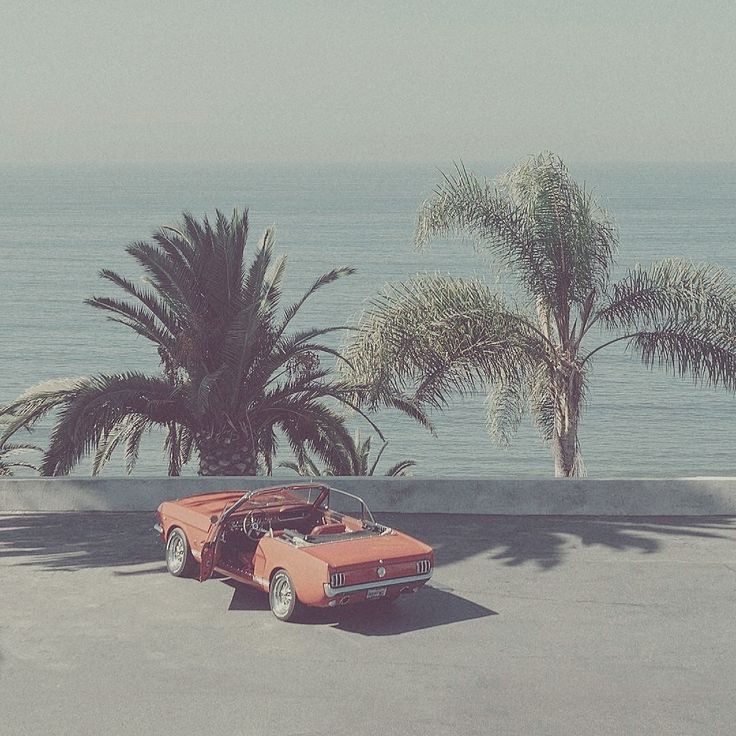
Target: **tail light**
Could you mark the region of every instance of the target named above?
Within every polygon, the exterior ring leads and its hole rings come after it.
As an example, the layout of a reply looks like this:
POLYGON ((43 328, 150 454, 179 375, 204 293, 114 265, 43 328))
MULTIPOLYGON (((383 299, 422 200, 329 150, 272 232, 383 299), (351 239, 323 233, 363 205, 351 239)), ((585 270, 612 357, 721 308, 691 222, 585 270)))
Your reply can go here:
POLYGON ((333 588, 337 588, 345 585, 345 573, 332 573, 330 577, 330 586, 333 588))
POLYGON ((426 574, 430 572, 431 564, 429 559, 423 559, 425 560, 420 560, 416 562, 416 568, 417 574, 426 574))

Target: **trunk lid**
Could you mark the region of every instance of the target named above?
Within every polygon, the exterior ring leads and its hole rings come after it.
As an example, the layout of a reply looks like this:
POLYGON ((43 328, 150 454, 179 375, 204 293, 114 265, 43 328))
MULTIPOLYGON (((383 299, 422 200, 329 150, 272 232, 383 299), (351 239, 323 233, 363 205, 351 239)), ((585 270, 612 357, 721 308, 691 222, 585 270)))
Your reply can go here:
POLYGON ((308 547, 301 547, 302 551, 327 563, 331 568, 356 567, 376 563, 380 560, 387 561, 394 559, 399 559, 424 556, 430 556, 432 552, 431 547, 408 536, 400 533, 386 535, 323 543, 308 547))

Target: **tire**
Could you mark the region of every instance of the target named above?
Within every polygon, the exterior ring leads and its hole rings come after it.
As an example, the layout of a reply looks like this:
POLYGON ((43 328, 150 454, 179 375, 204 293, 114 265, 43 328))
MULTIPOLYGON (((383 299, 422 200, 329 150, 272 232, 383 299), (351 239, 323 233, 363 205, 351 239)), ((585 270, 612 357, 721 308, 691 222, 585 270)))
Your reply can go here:
POLYGON ((166 547, 166 563, 168 571, 175 577, 185 577, 190 576, 194 567, 194 561, 185 533, 179 528, 174 528, 169 534, 166 547))
POLYGON ((280 620, 285 622, 297 620, 303 612, 303 606, 299 601, 292 581, 286 570, 280 569, 272 577, 269 589, 269 601, 271 610, 275 617, 280 620))

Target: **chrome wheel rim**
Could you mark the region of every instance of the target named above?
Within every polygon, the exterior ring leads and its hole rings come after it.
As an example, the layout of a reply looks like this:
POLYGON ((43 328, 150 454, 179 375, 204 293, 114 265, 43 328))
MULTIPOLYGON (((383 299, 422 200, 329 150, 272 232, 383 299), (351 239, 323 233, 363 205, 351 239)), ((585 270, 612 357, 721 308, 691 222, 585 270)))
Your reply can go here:
POLYGON ((291 607, 293 598, 293 593, 289 579, 284 575, 279 575, 273 582, 273 586, 271 596, 271 603, 274 614, 278 617, 282 617, 287 615, 291 607))
POLYGON ((184 564, 185 552, 185 547, 184 542, 180 535, 176 534, 169 541, 167 552, 167 561, 169 568, 172 572, 179 572, 184 564))

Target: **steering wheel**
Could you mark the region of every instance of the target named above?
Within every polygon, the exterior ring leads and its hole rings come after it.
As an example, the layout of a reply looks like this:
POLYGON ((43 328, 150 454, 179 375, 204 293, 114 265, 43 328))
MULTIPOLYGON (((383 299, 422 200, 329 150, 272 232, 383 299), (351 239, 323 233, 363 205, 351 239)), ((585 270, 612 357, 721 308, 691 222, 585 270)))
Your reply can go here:
POLYGON ((249 512, 243 519, 243 531, 248 538, 254 541, 257 541, 269 530, 261 525, 261 519, 252 512, 249 512))

